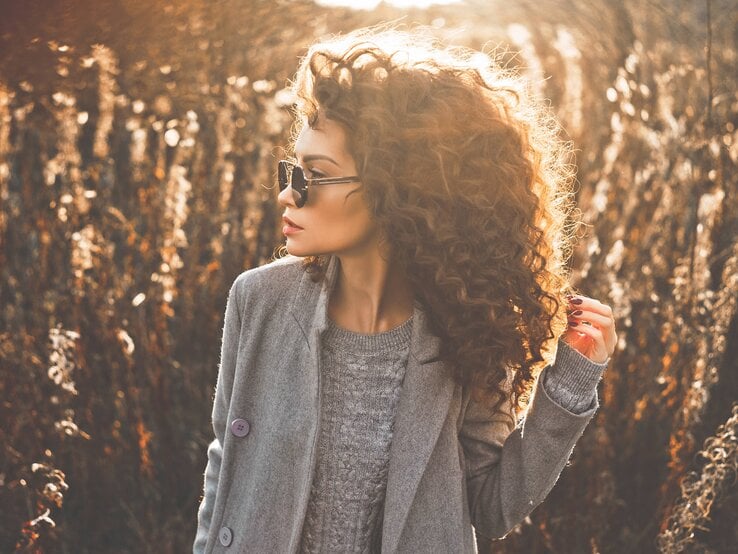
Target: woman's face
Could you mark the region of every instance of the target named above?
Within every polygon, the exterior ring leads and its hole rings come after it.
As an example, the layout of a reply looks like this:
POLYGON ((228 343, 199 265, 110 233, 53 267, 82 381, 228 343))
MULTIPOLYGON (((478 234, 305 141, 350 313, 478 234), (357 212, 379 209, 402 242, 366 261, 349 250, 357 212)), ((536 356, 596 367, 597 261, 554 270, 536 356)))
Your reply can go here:
MULTIPOLYGON (((358 181, 350 183, 308 186, 308 200, 302 207, 298 208, 294 202, 291 186, 280 192, 278 202, 283 208, 283 214, 302 229, 286 234, 286 247, 289 254, 301 257, 326 254, 347 255, 361 255, 376 245, 376 226, 373 222, 364 195, 364 185, 358 181)), ((303 168, 306 178, 341 177, 358 175, 353 157, 346 150, 346 136, 343 127, 335 121, 320 116, 314 128, 305 125, 299 134, 295 146, 296 163, 303 168)))

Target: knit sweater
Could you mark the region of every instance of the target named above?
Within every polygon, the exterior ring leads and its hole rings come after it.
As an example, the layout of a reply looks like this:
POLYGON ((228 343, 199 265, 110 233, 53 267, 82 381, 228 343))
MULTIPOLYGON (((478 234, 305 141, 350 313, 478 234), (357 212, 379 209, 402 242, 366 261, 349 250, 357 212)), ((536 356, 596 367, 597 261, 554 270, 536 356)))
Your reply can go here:
MULTIPOLYGON (((301 553, 333 552, 371 553, 380 551, 383 508, 394 417, 407 361, 412 325, 411 318, 393 329, 373 335, 357 333, 341 328, 329 318, 321 353, 321 415, 317 465, 312 483, 306 517, 302 532, 301 553)), ((560 339, 556 361, 543 384, 552 399, 573 413, 582 413, 590 407, 595 398, 596 386, 607 365, 593 362, 560 339)))
POLYGON ((304 553, 330 552, 357 553, 380 552, 384 497, 386 489, 389 454, 394 418, 408 357, 413 317, 391 330, 375 334, 360 334, 341 328, 329 319, 321 350, 321 409, 317 464, 311 489, 300 551, 304 553))

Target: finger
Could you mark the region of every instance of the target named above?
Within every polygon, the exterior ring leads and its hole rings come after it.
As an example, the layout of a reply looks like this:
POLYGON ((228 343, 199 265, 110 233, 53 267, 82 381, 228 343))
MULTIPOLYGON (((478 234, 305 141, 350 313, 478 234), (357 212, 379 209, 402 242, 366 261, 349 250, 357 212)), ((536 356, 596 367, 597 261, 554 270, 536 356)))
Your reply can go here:
POLYGON ((574 320, 579 321, 583 320, 588 321, 598 327, 602 328, 606 328, 612 325, 612 319, 608 317, 601 315, 589 310, 579 310, 583 312, 580 314, 569 313, 567 317, 574 320))
POLYGON ((613 313, 612 308, 608 305, 604 304, 598 300, 586 296, 576 295, 569 299, 569 304, 568 309, 587 309, 603 315, 607 317, 612 317, 613 313), (578 304, 574 300, 582 300, 578 304))
POLYGON ((601 331, 597 328, 593 326, 584 324, 578 324, 574 323, 570 323, 570 329, 574 331, 588 336, 593 339, 595 343, 604 345, 604 342, 601 331))
POLYGON ((590 324, 586 321, 578 322, 569 320, 570 328, 575 331, 580 332, 591 337, 598 345, 602 345, 606 352, 610 353, 608 356, 614 351, 614 346, 617 342, 613 331, 612 337, 606 337, 602 330, 596 326, 590 324))
POLYGON ((585 296, 578 296, 569 300, 569 305, 567 306, 567 310, 589 310, 607 317, 613 318, 613 312, 611 307, 593 298, 589 298, 585 296), (581 300, 578 304, 574 301, 581 300))
POLYGON ((592 311, 579 309, 583 314, 575 315, 572 313, 568 314, 568 321, 577 321, 581 323, 588 322, 601 330, 607 347, 613 349, 617 342, 617 336, 615 330, 615 323, 611 316, 604 316, 593 313, 592 311))
POLYGON ((599 341, 604 345, 604 339, 602 331, 598 327, 588 324, 585 322, 571 322, 570 320, 569 324, 571 329, 580 332, 584 333, 599 341))

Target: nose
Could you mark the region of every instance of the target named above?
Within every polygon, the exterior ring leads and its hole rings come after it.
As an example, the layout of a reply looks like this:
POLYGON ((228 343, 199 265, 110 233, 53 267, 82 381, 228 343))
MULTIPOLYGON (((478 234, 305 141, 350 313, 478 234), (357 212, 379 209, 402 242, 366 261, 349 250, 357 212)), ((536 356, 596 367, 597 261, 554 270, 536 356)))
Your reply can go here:
POLYGON ((295 203, 294 198, 293 190, 290 183, 288 186, 278 194, 278 203, 282 206, 288 206, 292 207, 296 209, 297 207, 295 203))

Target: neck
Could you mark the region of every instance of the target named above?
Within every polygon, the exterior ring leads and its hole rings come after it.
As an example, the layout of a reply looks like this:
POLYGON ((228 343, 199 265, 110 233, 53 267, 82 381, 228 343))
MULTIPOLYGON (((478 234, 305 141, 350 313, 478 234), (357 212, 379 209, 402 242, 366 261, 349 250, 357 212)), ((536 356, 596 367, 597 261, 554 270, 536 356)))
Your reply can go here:
POLYGON ((413 312, 414 297, 405 274, 386 252, 376 250, 371 253, 365 253, 359 256, 338 255, 339 264, 335 285, 328 304, 328 315, 336 324, 345 329, 364 334, 376 334, 396 327, 410 318, 413 312))

